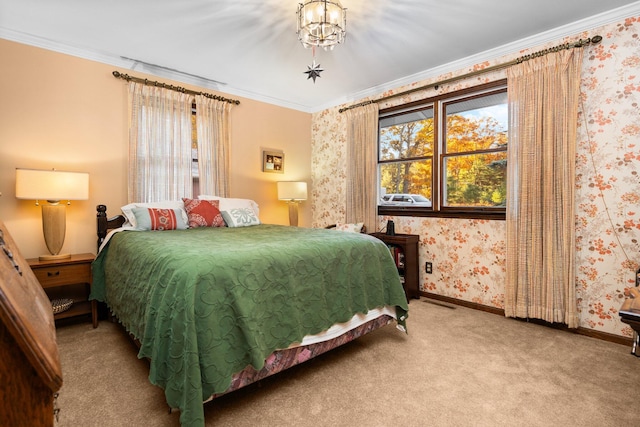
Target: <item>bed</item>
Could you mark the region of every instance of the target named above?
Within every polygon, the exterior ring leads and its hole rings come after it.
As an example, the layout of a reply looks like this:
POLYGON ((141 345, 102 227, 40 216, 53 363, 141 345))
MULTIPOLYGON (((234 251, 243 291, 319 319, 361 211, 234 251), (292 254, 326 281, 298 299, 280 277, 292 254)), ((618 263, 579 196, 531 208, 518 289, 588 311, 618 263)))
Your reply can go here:
MULTIPOLYGON (((127 211, 108 220, 104 204, 97 207, 99 254, 93 264, 93 284, 90 298, 102 301, 139 345, 138 358, 148 358, 150 363, 150 382, 163 388, 169 408, 179 408, 181 425, 204 425, 203 402, 235 390, 300 363, 391 323, 404 330, 409 306, 386 244, 369 235, 324 229, 314 229, 265 224, 252 217, 252 224, 237 225, 229 215, 236 210, 224 208, 225 201, 221 200, 225 224, 221 226, 200 226, 148 231, 148 225, 130 224, 127 211)), ((154 211, 159 208, 136 206, 136 211, 154 211)), ((185 214, 175 208, 175 217, 185 214)))

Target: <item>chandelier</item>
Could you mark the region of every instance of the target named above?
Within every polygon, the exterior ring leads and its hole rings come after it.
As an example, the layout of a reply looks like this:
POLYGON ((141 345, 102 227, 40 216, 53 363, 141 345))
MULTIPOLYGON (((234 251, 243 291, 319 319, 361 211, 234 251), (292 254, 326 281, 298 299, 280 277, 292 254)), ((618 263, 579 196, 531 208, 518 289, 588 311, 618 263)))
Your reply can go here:
POLYGON ((321 47, 327 50, 332 50, 336 44, 340 44, 344 41, 346 34, 346 9, 341 6, 339 0, 332 1, 324 0, 309 0, 303 3, 299 3, 297 11, 297 31, 298 37, 305 48, 321 47))

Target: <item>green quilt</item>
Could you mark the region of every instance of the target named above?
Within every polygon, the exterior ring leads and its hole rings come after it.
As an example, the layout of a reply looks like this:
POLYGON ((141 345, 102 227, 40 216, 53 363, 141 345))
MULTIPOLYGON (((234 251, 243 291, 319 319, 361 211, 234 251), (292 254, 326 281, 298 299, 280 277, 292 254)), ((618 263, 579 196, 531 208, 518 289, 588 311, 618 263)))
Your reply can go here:
POLYGON ((387 305, 396 306, 398 322, 404 326, 408 307, 395 265, 385 244, 369 235, 321 229, 311 229, 273 225, 260 225, 240 228, 199 228, 186 230, 141 232, 126 231, 115 234, 93 263, 93 282, 91 298, 106 302, 122 323, 142 344, 137 357, 150 359, 150 381, 164 389, 167 403, 181 410, 181 424, 186 425, 204 425, 203 400, 228 388, 233 375, 250 365, 259 371, 270 353, 301 341, 304 336, 324 331, 335 323, 347 321, 356 313, 365 313, 370 309, 387 305))

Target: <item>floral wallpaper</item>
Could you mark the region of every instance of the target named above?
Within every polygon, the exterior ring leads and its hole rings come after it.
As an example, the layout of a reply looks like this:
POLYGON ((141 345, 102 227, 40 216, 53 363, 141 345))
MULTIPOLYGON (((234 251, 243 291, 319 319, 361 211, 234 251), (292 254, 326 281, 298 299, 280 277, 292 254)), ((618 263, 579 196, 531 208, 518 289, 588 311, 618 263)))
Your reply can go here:
MULTIPOLYGON (((617 312, 630 287, 634 286, 634 272, 640 264, 640 16, 632 16, 623 20, 568 38, 475 65, 473 70, 512 60, 516 57, 577 39, 599 34, 604 38, 599 44, 586 47, 582 72, 581 110, 579 115, 576 167, 576 283, 581 327, 630 338, 633 332, 630 327, 620 321, 617 312)), ((504 308, 506 240, 506 226, 504 221, 441 218, 395 217, 379 217, 379 230, 388 218, 394 220, 397 232, 420 235, 420 287, 422 291, 498 308, 504 308), (433 262, 433 274, 426 274, 423 267, 426 261, 433 262)), ((320 227, 345 220, 346 165, 346 131, 344 114, 339 113, 339 106, 314 114, 312 129, 312 190, 313 226, 320 227)), ((497 70, 486 74, 440 86, 437 93, 452 91, 504 78, 504 71, 497 70)), ((427 89, 380 103, 380 109, 435 95, 437 89, 427 89)), ((472 71, 464 69, 379 94, 376 98, 404 91, 472 71)))

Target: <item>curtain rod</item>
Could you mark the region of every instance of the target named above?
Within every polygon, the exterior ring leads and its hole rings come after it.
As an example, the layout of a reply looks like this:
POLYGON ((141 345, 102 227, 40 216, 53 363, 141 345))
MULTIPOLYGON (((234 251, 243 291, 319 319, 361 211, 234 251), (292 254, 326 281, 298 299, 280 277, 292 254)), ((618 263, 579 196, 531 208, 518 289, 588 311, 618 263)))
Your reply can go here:
POLYGON ((156 81, 152 81, 147 79, 143 79, 138 77, 134 77, 127 74, 124 74, 117 71, 113 71, 112 73, 115 78, 119 78, 128 81, 132 81, 143 84, 148 85, 156 86, 183 93, 195 95, 202 95, 210 99, 219 100, 237 105, 241 104, 239 100, 230 99, 220 96, 202 92, 190 90, 180 86, 176 86, 156 81))
POLYGON ((601 42, 602 38, 599 34, 585 40, 581 39, 572 43, 566 43, 529 54, 504 63, 498 64, 457 76, 445 79, 438 82, 432 83, 387 96, 382 97, 374 100, 370 100, 339 109, 339 113, 352 109, 368 105, 373 103, 377 103, 401 96, 420 91, 433 87, 437 89, 439 85, 445 84, 504 68, 524 62, 528 60, 546 55, 546 54, 572 48, 584 47, 590 44, 597 44, 601 42))

